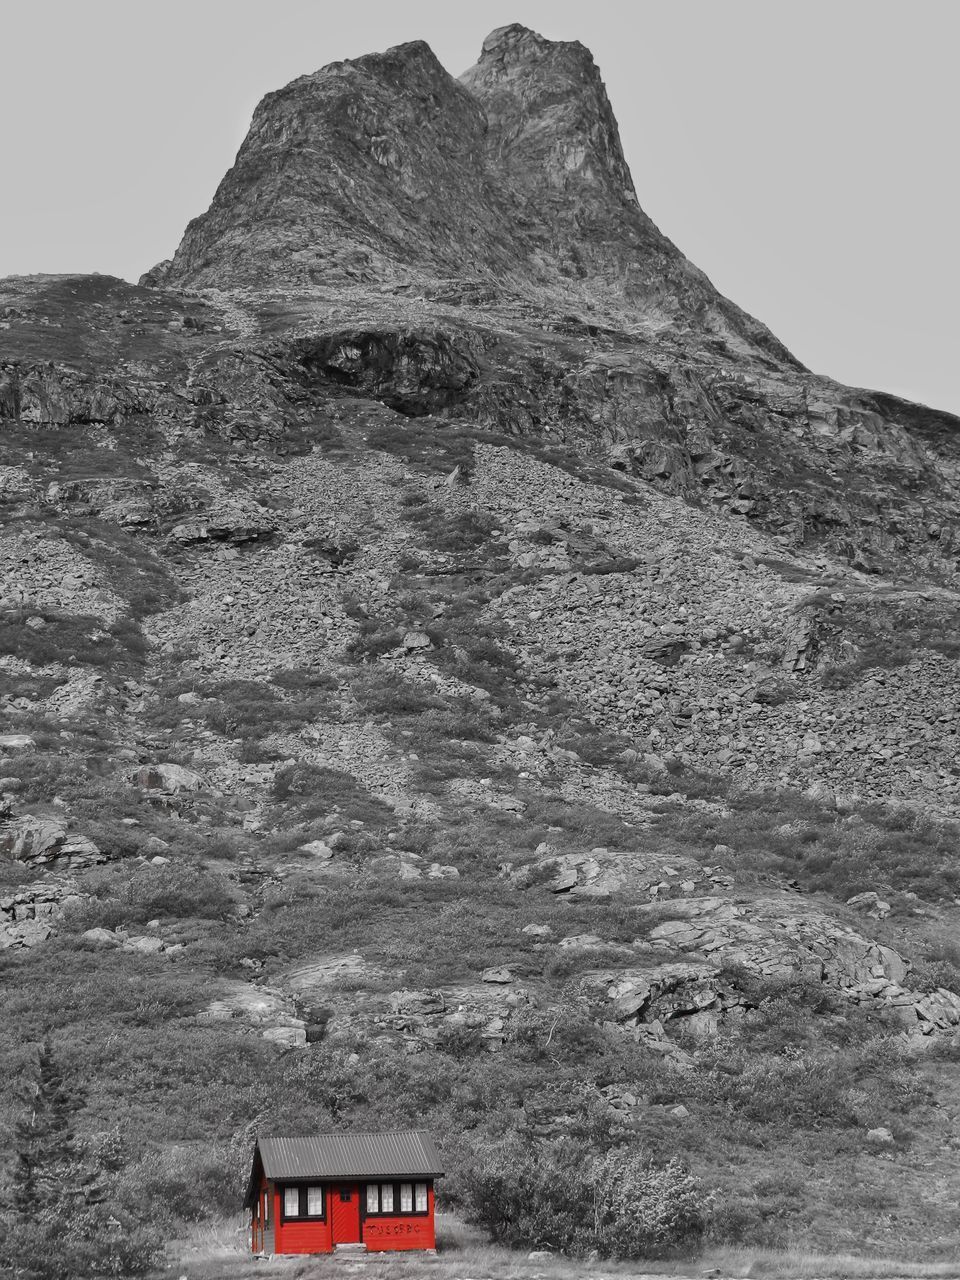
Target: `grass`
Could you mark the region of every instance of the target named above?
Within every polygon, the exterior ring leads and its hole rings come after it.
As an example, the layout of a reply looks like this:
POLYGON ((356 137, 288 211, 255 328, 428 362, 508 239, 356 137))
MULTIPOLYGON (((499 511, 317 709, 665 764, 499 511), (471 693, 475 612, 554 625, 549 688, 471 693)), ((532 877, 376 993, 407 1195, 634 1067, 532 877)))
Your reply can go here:
POLYGON ((960 609, 928 601, 921 604, 891 599, 848 601, 841 614, 831 612, 824 607, 829 600, 816 594, 808 602, 816 608, 819 640, 823 650, 820 678, 827 689, 853 688, 869 670, 901 668, 916 659, 925 651, 938 653, 949 659, 960 658, 960 609))
MULTIPOLYGON (((386 1280, 426 1276, 444 1280, 460 1280, 466 1276, 495 1280, 580 1280, 584 1277, 664 1276, 681 1278, 716 1274, 748 1280, 949 1280, 960 1275, 960 1262, 921 1263, 840 1253, 818 1253, 798 1248, 777 1250, 736 1246, 709 1246, 692 1259, 645 1259, 635 1263, 571 1260, 556 1255, 530 1258, 527 1251, 505 1249, 486 1241, 481 1233, 451 1214, 437 1213, 437 1256, 421 1254, 368 1255, 362 1260, 362 1274, 386 1280)), ((334 1257, 255 1259, 249 1254, 245 1228, 234 1219, 205 1223, 171 1245, 169 1253, 177 1271, 192 1280, 242 1280, 255 1276, 265 1280, 318 1280, 343 1274, 344 1263, 334 1257)))
POLYGON ((0 652, 38 666, 59 663, 90 666, 134 673, 142 668, 146 652, 146 643, 139 625, 131 618, 108 624, 95 616, 73 614, 50 607, 25 603, 22 607, 0 611, 0 652))
POLYGON ((778 792, 728 792, 725 802, 731 816, 682 811, 662 821, 660 829, 687 844, 700 859, 754 880, 795 881, 804 892, 828 894, 842 901, 869 889, 891 899, 897 911, 911 912, 914 904, 907 894, 929 903, 952 902, 960 893, 960 874, 955 855, 960 826, 953 822, 940 822, 911 811, 897 811, 877 805, 867 806, 850 818, 793 792, 778 792), (717 844, 730 849, 731 853, 715 854, 717 844))

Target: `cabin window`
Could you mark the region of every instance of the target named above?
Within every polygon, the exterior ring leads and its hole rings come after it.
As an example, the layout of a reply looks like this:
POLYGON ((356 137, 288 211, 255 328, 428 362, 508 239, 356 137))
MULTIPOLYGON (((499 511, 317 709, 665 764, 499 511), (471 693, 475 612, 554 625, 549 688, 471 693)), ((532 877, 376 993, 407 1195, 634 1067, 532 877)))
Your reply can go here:
POLYGON ((323 1185, 294 1184, 283 1187, 283 1220, 298 1219, 323 1219, 325 1215, 325 1194, 323 1185))
POLYGON ((427 1214, 429 1210, 429 1183, 396 1183, 366 1184, 365 1191, 365 1216, 407 1214, 427 1214))
POLYGON ((269 1221, 269 1210, 270 1196, 268 1191, 264 1191, 262 1199, 263 1205, 262 1220, 265 1226, 269 1221))

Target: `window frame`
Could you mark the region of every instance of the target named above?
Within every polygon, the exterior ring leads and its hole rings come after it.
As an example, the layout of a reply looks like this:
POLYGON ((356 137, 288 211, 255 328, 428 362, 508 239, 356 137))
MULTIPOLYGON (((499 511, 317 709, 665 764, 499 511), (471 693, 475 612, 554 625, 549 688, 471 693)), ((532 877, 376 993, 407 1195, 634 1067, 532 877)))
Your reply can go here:
POLYGON ((280 1220, 282 1224, 304 1222, 326 1222, 328 1214, 327 1210, 329 1197, 327 1185, 314 1179, 305 1180, 285 1180, 277 1184, 280 1190, 280 1220), (306 1212, 308 1201, 308 1187, 320 1187, 322 1194, 323 1212, 319 1214, 310 1214, 306 1212), (288 1214, 286 1207, 286 1191, 294 1188, 298 1190, 298 1214, 288 1214))
POLYGON ((430 1216, 430 1191, 433 1184, 431 1179, 412 1180, 404 1178, 400 1179, 368 1180, 363 1184, 364 1188, 362 1199, 363 1214, 364 1218, 425 1218, 430 1216), (409 1210, 400 1209, 400 1182, 411 1184, 411 1203, 413 1207, 409 1210), (382 1209, 383 1198, 381 1187, 390 1186, 393 1191, 393 1206, 388 1212, 382 1209), (426 1209, 416 1209, 416 1188, 418 1184, 426 1187, 426 1209), (382 1207, 375 1211, 368 1209, 368 1189, 371 1185, 377 1187, 377 1204, 382 1207))

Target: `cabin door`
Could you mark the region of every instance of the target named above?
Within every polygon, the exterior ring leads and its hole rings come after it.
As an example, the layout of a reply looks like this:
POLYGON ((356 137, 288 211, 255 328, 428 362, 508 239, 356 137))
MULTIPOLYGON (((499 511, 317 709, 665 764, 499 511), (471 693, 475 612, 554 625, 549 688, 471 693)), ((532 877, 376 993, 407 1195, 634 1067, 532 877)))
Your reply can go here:
POLYGON ((360 1193, 358 1184, 349 1183, 334 1184, 332 1191, 332 1211, 333 1241, 334 1245, 342 1244, 361 1243, 360 1193))

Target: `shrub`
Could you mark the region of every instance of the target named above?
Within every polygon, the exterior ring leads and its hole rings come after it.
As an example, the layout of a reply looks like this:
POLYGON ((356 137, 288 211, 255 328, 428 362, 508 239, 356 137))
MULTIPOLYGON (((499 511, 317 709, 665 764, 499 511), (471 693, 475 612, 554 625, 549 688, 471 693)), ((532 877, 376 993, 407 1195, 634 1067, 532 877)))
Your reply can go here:
POLYGON ((500 1242, 517 1247, 550 1247, 565 1253, 582 1255, 593 1250, 607 1257, 635 1258, 694 1241, 702 1235, 713 1207, 713 1198, 677 1158, 658 1168, 643 1155, 618 1147, 588 1163, 589 1153, 573 1142, 533 1144, 510 1138, 499 1146, 483 1149, 464 1179, 468 1213, 500 1242))
POLYGON ((234 908, 235 900, 229 886, 222 878, 208 874, 194 867, 171 863, 163 866, 142 866, 131 872, 110 868, 89 873, 84 886, 91 895, 91 903, 81 909, 83 922, 91 915, 99 926, 111 928, 130 923, 142 923, 157 917, 213 919, 224 919, 234 908))
POLYGON ((592 1175, 597 1226, 597 1248, 603 1254, 623 1258, 637 1258, 668 1246, 688 1245, 701 1238, 711 1214, 715 1198, 705 1191, 700 1181, 676 1157, 661 1167, 620 1147, 609 1152, 595 1163, 592 1175))
POLYGON ((28 1221, 8 1215, 0 1215, 0 1275, 16 1276, 20 1280, 98 1280, 104 1277, 130 1277, 144 1274, 152 1270, 160 1258, 163 1240, 159 1231, 140 1224, 114 1204, 47 1209, 28 1221), (16 1262, 16 1271, 5 1271, 5 1263, 12 1260, 16 1262))
POLYGON ((927 992, 943 988, 960 994, 960 946, 947 939, 929 947, 921 959, 912 966, 910 977, 910 985, 918 990, 927 992))
POLYGON ((276 774, 272 786, 272 793, 275 800, 298 810, 301 816, 306 819, 328 815, 334 809, 342 810, 345 817, 362 821, 389 821, 393 812, 384 804, 376 799, 348 774, 304 761, 284 765, 276 774))
POLYGON ((91 615, 75 615, 49 607, 26 605, 21 609, 0 610, 0 651, 39 666, 57 663, 86 664, 126 671, 142 666, 146 650, 146 644, 139 625, 131 619, 121 619, 107 626, 98 618, 91 615))

